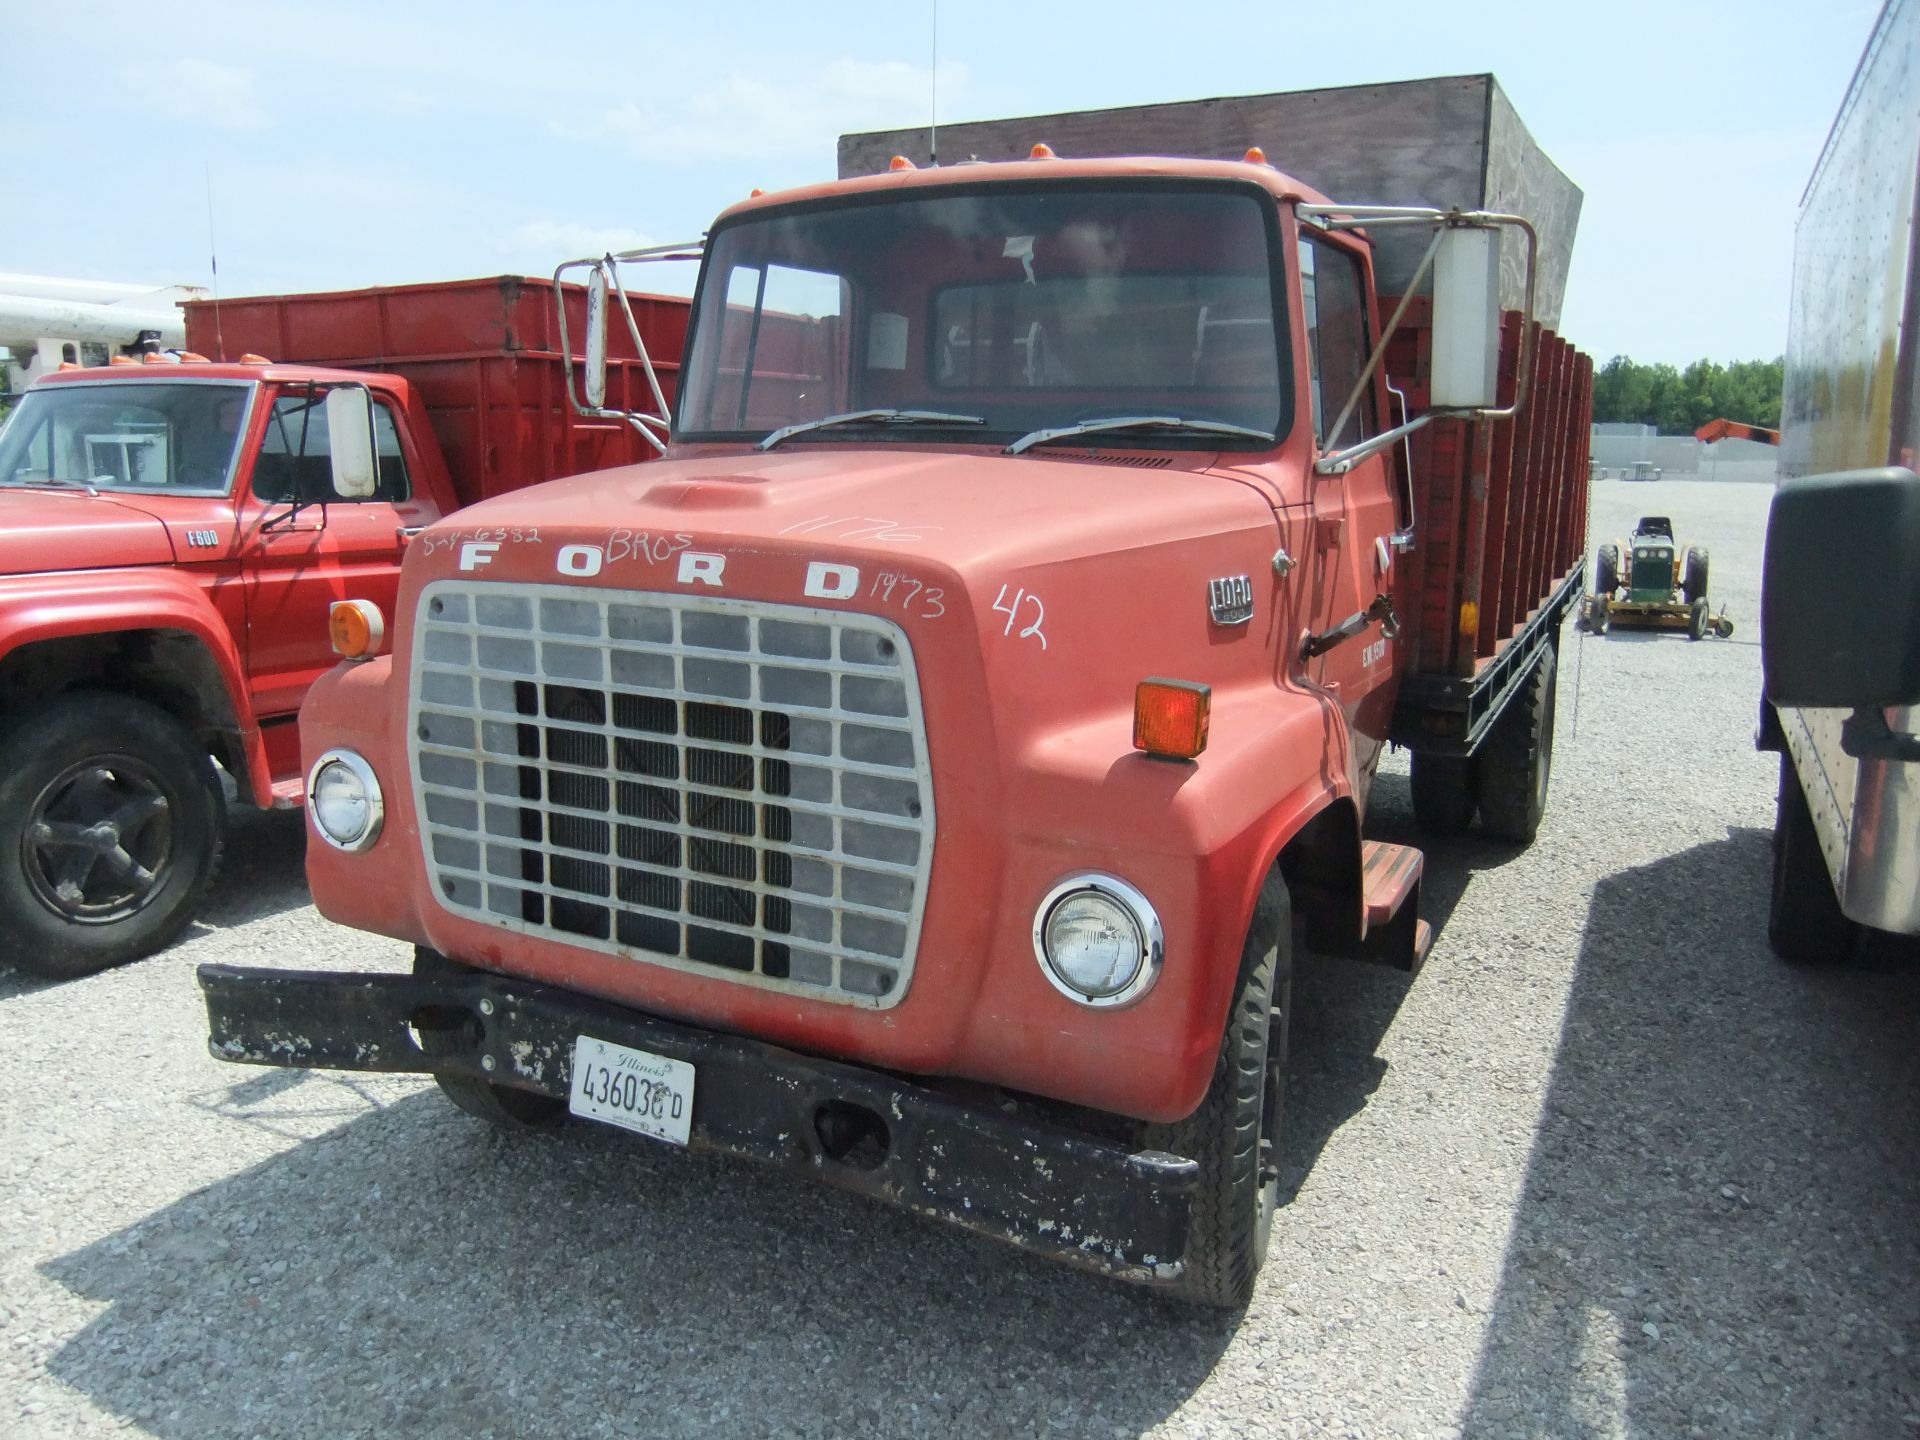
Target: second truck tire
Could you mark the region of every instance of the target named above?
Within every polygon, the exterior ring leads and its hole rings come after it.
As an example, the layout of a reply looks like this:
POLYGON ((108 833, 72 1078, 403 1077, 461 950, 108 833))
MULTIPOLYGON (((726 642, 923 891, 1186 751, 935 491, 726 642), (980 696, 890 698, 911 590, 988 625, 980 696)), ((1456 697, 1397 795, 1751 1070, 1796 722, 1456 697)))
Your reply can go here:
POLYGON ((225 839, 225 798, 208 754, 178 720, 154 705, 122 693, 74 692, 12 717, 0 733, 0 960, 46 978, 74 978, 145 956, 169 944, 187 926, 216 871, 225 839))
POLYGON ((1842 910, 1819 843, 1812 815, 1789 754, 1781 753, 1768 924, 1769 945, 1780 958, 1806 965, 1840 963, 1851 957, 1858 929, 1842 910))
POLYGON ((1557 686, 1557 655, 1554 645, 1543 645, 1540 661, 1497 721, 1474 760, 1475 782, 1482 824, 1489 837, 1524 846, 1534 840, 1545 811, 1550 779, 1557 686))

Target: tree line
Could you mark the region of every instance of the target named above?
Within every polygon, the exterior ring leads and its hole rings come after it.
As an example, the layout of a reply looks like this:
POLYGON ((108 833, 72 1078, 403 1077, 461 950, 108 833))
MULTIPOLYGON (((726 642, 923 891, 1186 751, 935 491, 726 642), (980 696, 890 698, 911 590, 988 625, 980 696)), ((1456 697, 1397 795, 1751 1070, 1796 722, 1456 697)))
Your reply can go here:
POLYGON ((1594 373, 1594 421, 1652 424, 1663 434, 1690 434, 1711 419, 1724 418, 1777 429, 1781 413, 1784 372, 1784 357, 1766 361, 1739 361, 1725 365, 1701 358, 1682 369, 1664 363, 1644 364, 1617 355, 1594 373))

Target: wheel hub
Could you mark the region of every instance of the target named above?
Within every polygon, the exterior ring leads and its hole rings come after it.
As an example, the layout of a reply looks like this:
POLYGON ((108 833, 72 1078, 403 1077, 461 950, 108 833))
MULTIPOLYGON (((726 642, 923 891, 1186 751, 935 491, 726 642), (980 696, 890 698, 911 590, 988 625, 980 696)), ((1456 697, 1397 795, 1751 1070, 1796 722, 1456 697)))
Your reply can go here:
POLYGON ((105 924, 124 919, 146 906, 161 886, 172 851, 172 794, 154 767, 129 755, 93 757, 61 772, 40 792, 31 809, 22 839, 22 861, 29 885, 40 902, 67 920, 84 924, 105 924))

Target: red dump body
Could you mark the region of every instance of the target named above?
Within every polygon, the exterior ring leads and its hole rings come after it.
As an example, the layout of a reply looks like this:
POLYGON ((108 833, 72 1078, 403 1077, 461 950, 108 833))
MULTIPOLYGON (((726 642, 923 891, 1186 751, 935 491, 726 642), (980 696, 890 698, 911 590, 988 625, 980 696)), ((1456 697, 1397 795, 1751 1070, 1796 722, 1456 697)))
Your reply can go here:
MULTIPOLYGON (((404 376, 424 404, 461 505, 541 481, 646 460, 654 453, 629 423, 576 416, 568 405, 553 282, 514 275, 482 279, 188 303, 187 348, 216 359, 258 353, 276 362, 382 372, 404 376)), ((669 403, 673 398, 690 309, 684 298, 635 295, 634 312, 669 403)), ((608 404, 647 409, 645 379, 624 326, 609 335, 608 404)), ((585 332, 585 290, 568 286, 568 330, 576 353, 585 332)))

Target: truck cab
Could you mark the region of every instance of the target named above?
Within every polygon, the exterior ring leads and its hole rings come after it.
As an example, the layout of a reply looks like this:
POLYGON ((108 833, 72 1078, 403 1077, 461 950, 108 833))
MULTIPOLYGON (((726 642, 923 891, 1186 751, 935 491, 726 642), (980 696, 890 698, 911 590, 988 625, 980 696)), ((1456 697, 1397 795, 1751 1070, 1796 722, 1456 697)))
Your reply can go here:
POLYGON ((327 641, 329 605, 346 597, 391 606, 408 541, 458 504, 410 386, 398 377, 259 363, 220 364, 192 361, 68 370, 41 378, 23 394, 0 435, 0 826, 20 860, 0 869, 0 957, 40 972, 75 973, 148 951, 185 925, 219 858, 227 803, 213 761, 258 805, 295 804, 300 795, 295 717, 309 685, 335 661, 327 641), (343 413, 335 395, 359 410, 374 467, 364 494, 340 493, 328 420, 343 413))

